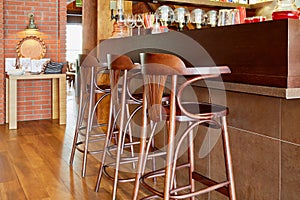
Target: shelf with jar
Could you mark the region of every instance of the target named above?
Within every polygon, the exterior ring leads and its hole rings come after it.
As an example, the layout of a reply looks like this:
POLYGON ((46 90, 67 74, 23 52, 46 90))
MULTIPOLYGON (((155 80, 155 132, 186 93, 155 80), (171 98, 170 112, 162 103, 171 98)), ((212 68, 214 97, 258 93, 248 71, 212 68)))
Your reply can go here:
MULTIPOLYGON (((148 1, 146 0, 136 1, 133 4, 133 14, 142 13, 154 13, 160 6, 165 5, 169 6, 174 10, 180 7, 187 8, 191 12, 196 9, 201 9, 203 12, 208 14, 214 12, 218 12, 223 9, 228 10, 242 9, 246 12, 243 16, 244 18, 248 17, 261 16, 268 20, 272 19, 270 9, 274 9, 274 2, 269 0, 268 1, 264 0, 218 0, 220 1, 214 0, 156 0, 148 1), (234 3, 239 1, 241 2, 243 1, 249 3, 253 3, 251 4, 234 3), (231 2, 224 2, 226 1, 233 1, 231 2)), ((192 29, 197 28, 193 25, 189 24, 187 29, 192 29)), ((244 20, 241 20, 241 23, 244 23, 244 20)), ((207 28, 205 25, 203 28, 207 28)))
MULTIPOLYGON (((245 23, 244 19, 247 17, 251 17, 259 15, 255 12, 261 7, 259 5, 263 6, 268 5, 266 2, 261 2, 258 4, 252 5, 244 4, 240 4, 225 2, 219 2, 213 1, 202 0, 198 1, 199 5, 194 4, 182 3, 178 3, 178 1, 174 1, 172 2, 168 1, 152 2, 139 2, 133 4, 133 13, 136 14, 144 13, 145 18, 150 18, 149 15, 153 15, 152 18, 156 18, 156 27, 160 26, 168 28, 174 30, 187 30, 204 28, 208 28, 217 26, 232 25, 236 24, 245 23), (173 12, 166 12, 167 14, 157 13, 158 10, 164 7, 169 8, 173 12), (171 15, 167 18, 168 13, 171 15)), ((258 22, 266 20, 266 16, 257 16, 262 18, 257 18, 257 20, 252 22, 258 22)), ((153 27, 151 26, 146 26, 146 28, 153 27)), ((194 0, 189 0, 190 3, 194 0)), ((187 2, 187 0, 181 0, 183 1, 187 2)), ((152 23, 146 23, 147 25, 152 23)), ((168 30, 167 28, 162 30, 168 30)), ((249 21, 246 22, 250 23, 249 21)))
MULTIPOLYGON (((133 14, 137 14, 144 13, 144 18, 155 19, 154 27, 160 27, 155 29, 155 33, 160 32, 165 32, 170 29, 179 31, 195 29, 208 28, 218 26, 236 25, 237 24, 262 22, 268 20, 283 18, 292 18, 290 9, 280 10, 279 11, 280 16, 276 18, 271 17, 273 12, 278 5, 286 5, 285 1, 289 1, 292 6, 294 0, 287 0, 267 1, 262 2, 261 0, 247 0, 248 3, 256 3, 254 4, 243 4, 228 2, 219 1, 199 0, 161 0, 149 2, 141 1, 133 4, 133 14), (170 9, 173 12, 158 13, 157 11, 163 7, 170 9), (289 16, 283 16, 284 13, 289 16), (152 18, 148 16, 152 14, 152 18), (288 14, 286 14, 288 10, 288 14)), ((145 26, 146 29, 152 29, 151 23, 145 23, 151 26, 145 26)), ((293 15, 295 19, 299 16, 299 11, 293 15)), ((227 0, 230 1, 242 1, 240 0, 227 0)))
POLYGON ((247 0, 228 0, 228 1, 228 3, 226 0, 217 1, 207 0, 151 0, 153 1, 148 1, 152 3, 169 4, 179 5, 202 6, 220 7, 227 8, 234 8, 239 6, 243 6, 244 7, 247 9, 254 9, 261 8, 273 2, 272 0, 251 0, 253 1, 247 0), (229 1, 233 1, 231 2, 229 2, 229 1))

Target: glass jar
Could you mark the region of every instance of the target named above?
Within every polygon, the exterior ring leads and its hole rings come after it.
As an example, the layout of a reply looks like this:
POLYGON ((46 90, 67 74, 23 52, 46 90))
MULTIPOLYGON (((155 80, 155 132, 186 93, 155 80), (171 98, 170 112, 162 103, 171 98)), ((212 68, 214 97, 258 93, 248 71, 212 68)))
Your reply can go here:
POLYGON ((294 19, 299 19, 299 12, 295 4, 295 0, 277 0, 277 4, 276 4, 275 8, 272 13, 272 19, 274 20, 281 19, 285 19, 289 18, 294 19))
POLYGON ((188 9, 187 8, 179 7, 174 10, 174 21, 178 23, 179 31, 181 31, 182 30, 184 26, 188 24, 190 20, 190 13, 188 9))
POLYGON ((196 29, 200 29, 205 22, 205 11, 201 9, 197 8, 193 10, 192 10, 190 18, 192 19, 190 19, 191 23, 197 24, 196 25, 196 29))

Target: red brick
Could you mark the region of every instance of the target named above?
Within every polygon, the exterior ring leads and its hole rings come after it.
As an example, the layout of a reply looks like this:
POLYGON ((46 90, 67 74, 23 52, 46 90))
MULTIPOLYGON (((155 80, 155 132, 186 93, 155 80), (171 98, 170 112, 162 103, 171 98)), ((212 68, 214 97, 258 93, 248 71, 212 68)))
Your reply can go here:
POLYGON ((18 106, 23 107, 27 107, 32 106, 32 102, 28 101, 24 102, 18 102, 18 106))
POLYGON ((31 91, 18 91, 18 95, 21 96, 32 96, 35 94, 31 91))
MULTIPOLYGON (((21 31, 26 28, 28 21, 28 14, 34 10, 35 17, 35 21, 42 33, 40 36, 44 39, 47 47, 47 51, 46 56, 53 60, 65 60, 66 54, 65 55, 66 41, 65 31, 66 25, 66 3, 63 1, 41 0, 37 1, 9 0, 0 5, 3 12, 0 12, 0 40, 4 39, 5 43, 0 43, 0 73, 4 73, 4 57, 16 57, 16 43, 25 35, 21 31), (56 6, 58 2, 59 7, 56 6)), ((31 80, 29 81, 18 81, 18 105, 23 109, 30 109, 34 113, 20 113, 17 120, 29 120, 43 118, 51 118, 51 81, 43 81, 31 80), (42 106, 33 105, 37 103, 42 106)), ((5 100, 4 99, 5 90, 1 89, 0 92, 0 116, 0 123, 4 123, 5 100)), ((4 76, 0 76, 0 87, 4 88, 4 76)))
POLYGON ((27 107, 26 106, 25 110, 40 110, 42 107, 38 105, 33 106, 27 107))
POLYGON ((20 115, 30 115, 34 112, 31 110, 27 110, 25 111, 18 109, 17 114, 20 115))
POLYGON ((51 110, 51 105, 50 104, 48 105, 42 105, 42 109, 44 110, 48 109, 51 110))

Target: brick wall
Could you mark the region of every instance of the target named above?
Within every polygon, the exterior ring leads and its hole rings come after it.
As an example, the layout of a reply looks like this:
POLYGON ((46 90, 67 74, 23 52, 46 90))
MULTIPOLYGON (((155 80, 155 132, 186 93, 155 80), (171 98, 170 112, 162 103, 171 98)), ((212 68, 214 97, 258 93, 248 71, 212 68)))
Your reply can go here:
POLYGON ((0 39, 0 123, 2 123, 4 122, 5 114, 5 87, 4 72, 4 68, 1 66, 4 66, 4 27, 4 22, 3 18, 4 13, 3 8, 3 0, 0 0, 0 39))
MULTIPOLYGON (((38 36, 44 40, 46 45, 47 51, 45 57, 55 61, 65 61, 66 57, 66 0, 33 0, 29 1, 19 0, 1 0, 1 7, 0 20, 0 123, 5 123, 5 90, 4 67, 4 57, 16 57, 16 44, 27 34, 24 30, 28 24, 28 13, 34 13, 35 24, 38 26, 39 30, 38 36)), ((51 80, 27 80, 18 82, 18 120, 21 121, 51 118, 51 80)))

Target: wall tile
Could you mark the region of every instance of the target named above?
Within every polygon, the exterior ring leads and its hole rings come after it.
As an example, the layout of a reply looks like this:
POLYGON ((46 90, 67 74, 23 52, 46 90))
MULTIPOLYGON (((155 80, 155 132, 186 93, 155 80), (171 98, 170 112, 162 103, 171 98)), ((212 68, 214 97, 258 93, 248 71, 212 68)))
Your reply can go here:
POLYGON ((299 191, 300 183, 300 146, 298 146, 286 143, 282 143, 282 161, 281 166, 282 164, 281 185, 281 200, 295 200, 299 199, 300 195, 300 189, 299 191))
MULTIPOLYGON (((251 134, 247 132, 238 130, 233 128, 229 128, 230 142, 236 188, 237 199, 246 200, 274 200, 279 199, 279 141, 274 140, 257 135, 251 134)), ((210 172, 212 178, 218 181, 224 180, 224 160, 221 141, 220 139, 211 153, 210 172)), ((215 193, 211 193, 211 200, 227 198, 215 193)))
POLYGON ((271 97, 262 96, 233 92, 227 92, 227 104, 229 108, 228 123, 231 126, 246 130, 273 137, 279 138, 279 134, 280 110, 280 99, 271 97))
POLYGON ((292 100, 288 100, 282 100, 282 128, 281 139, 291 142, 295 143, 300 144, 300 100, 296 99, 292 100))

